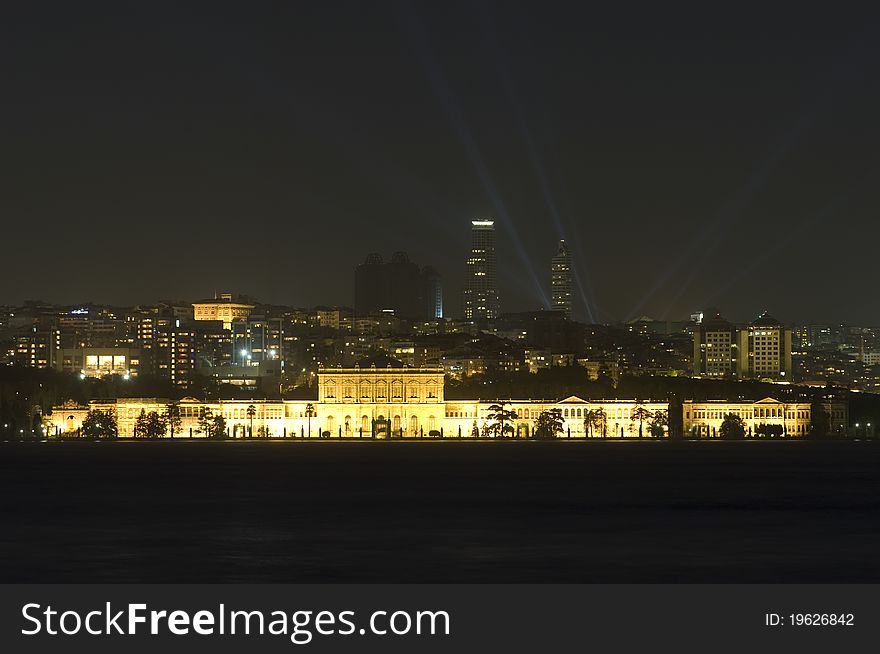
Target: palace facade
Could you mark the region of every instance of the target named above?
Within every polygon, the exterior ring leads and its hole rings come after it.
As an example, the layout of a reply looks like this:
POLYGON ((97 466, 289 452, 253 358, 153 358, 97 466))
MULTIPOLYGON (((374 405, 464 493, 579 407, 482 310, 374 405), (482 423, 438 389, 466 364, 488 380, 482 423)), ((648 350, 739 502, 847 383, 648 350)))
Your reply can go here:
MULTIPOLYGON (((587 400, 574 396, 557 401, 531 400, 446 400, 444 396, 444 373, 440 368, 345 368, 319 370, 317 400, 236 400, 200 401, 189 397, 176 402, 182 422, 176 436, 201 437, 199 422, 206 410, 224 417, 229 438, 257 437, 322 438, 409 438, 472 437, 485 435, 491 406, 499 405, 516 417, 508 423, 517 437, 530 437, 540 413, 557 408, 564 420, 562 437, 580 438, 649 436, 651 427, 668 435, 669 405, 665 402, 642 402, 634 400, 587 400)), ((752 433, 762 424, 781 424, 786 435, 805 436, 810 426, 810 404, 781 402, 769 398, 755 402, 684 402, 681 418, 685 435, 716 436, 726 413, 738 414, 752 433)), ((44 421, 48 433, 56 435, 78 433, 89 410, 109 411, 116 416, 120 437, 133 437, 136 420, 142 411, 164 413, 171 401, 158 398, 127 398, 115 400, 94 400, 86 406, 69 403, 54 408, 44 421)), ((845 429, 848 419, 845 403, 826 406, 834 429, 845 429)))

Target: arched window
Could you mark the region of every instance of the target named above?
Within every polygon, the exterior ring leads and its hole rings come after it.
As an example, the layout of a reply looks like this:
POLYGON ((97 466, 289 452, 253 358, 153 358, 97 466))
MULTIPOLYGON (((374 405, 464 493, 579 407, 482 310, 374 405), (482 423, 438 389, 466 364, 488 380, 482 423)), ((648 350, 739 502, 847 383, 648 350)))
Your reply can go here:
POLYGON ((333 416, 328 416, 326 422, 326 429, 332 437, 333 435, 335 425, 335 421, 333 416))
POLYGON ((401 418, 399 415, 395 415, 392 420, 392 429, 395 431, 399 431, 401 428, 401 418))
POLYGON ((369 419, 367 415, 363 415, 361 419, 361 427, 362 433, 366 433, 370 431, 369 419))
POLYGON ((431 415, 430 415, 428 419, 428 428, 429 432, 431 431, 435 431, 436 429, 436 420, 435 416, 431 415))
POLYGON ((412 435, 418 435, 419 424, 418 417, 414 415, 410 419, 410 431, 412 435))
POLYGON ((352 430, 351 419, 352 421, 351 415, 346 415, 344 419, 344 431, 346 435, 350 435, 352 430))

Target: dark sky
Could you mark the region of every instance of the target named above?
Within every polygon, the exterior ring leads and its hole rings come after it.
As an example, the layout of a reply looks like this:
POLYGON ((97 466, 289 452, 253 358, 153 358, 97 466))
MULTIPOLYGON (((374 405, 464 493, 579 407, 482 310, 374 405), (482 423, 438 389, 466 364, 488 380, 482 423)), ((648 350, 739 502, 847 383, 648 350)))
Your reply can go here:
POLYGON ((877 17, 791 3, 784 12, 725 4, 700 12, 628 4, 618 10, 571 2, 338 2, 326 0, 165 8, 154 2, 116 2, 86 11, 79 2, 0 10, 0 212, 4 226, 0 301, 151 302, 164 298, 192 299, 225 290, 298 306, 353 302, 353 268, 370 252, 407 251, 415 262, 437 266, 444 278, 449 314, 458 315, 471 218, 494 217, 500 224, 499 257, 502 303, 504 310, 539 308, 549 292, 549 260, 561 235, 569 241, 580 280, 575 317, 615 320, 643 314, 676 320, 711 303, 734 319, 748 319, 765 308, 784 321, 843 321, 880 325, 877 295, 880 192, 880 39, 877 17))

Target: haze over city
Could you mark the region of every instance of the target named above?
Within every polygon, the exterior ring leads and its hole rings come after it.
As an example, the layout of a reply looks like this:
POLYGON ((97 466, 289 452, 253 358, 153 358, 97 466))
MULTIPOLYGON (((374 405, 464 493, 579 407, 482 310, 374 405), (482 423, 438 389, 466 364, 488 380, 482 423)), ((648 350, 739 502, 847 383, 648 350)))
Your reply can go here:
POLYGON ((98 10, 63 5, 50 16, 29 6, 6 9, 0 25, 0 57, 15 64, 4 71, 4 176, 0 213, 29 232, 3 250, 0 272, 6 281, 0 301, 98 302, 120 304, 204 298, 218 289, 295 307, 353 303, 352 271, 369 252, 407 251, 413 260, 436 268, 443 277, 449 315, 459 314, 471 219, 490 218, 498 223, 498 285, 503 311, 549 308, 549 262, 561 237, 569 242, 575 274, 574 318, 608 323, 644 315, 676 321, 713 304, 735 320, 750 320, 767 308, 784 321, 880 324, 880 306, 865 299, 864 283, 876 279, 878 129, 877 45, 871 21, 800 7, 796 13, 765 8, 760 16, 691 14, 671 22, 662 8, 632 11, 567 3, 331 3, 240 12, 240 5, 212 5, 211 12, 121 2, 98 10))

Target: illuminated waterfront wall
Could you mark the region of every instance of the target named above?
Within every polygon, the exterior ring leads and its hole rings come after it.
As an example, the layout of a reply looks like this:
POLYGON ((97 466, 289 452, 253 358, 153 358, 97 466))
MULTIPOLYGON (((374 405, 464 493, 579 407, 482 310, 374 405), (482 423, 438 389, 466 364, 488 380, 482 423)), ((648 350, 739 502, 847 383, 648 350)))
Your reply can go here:
MULTIPOLYGON (((187 397, 177 403, 181 418, 180 436, 201 437, 198 421, 206 410, 225 419, 229 437, 384 438, 470 437, 485 434, 492 406, 498 404, 517 417, 508 421, 514 436, 531 437, 539 414, 557 408, 564 420, 562 437, 578 438, 634 438, 651 436, 652 424, 668 436, 668 404, 664 402, 641 402, 634 400, 587 400, 574 396, 558 401, 526 400, 444 400, 441 368, 355 369, 322 369, 318 375, 318 400, 230 400, 204 402, 187 397)), ((769 398, 755 402, 684 402, 681 417, 685 435, 716 437, 727 412, 740 416, 753 434, 761 424, 781 424, 787 436, 804 436, 810 427, 810 404, 784 403, 769 398)), ((68 404, 55 407, 45 422, 49 434, 77 433, 89 408, 115 413, 120 437, 133 437, 135 422, 142 411, 164 413, 170 401, 157 398, 130 398, 113 401, 93 401, 87 406, 68 404)), ((846 428, 848 417, 844 402, 825 407, 831 416, 833 432, 846 428)))

